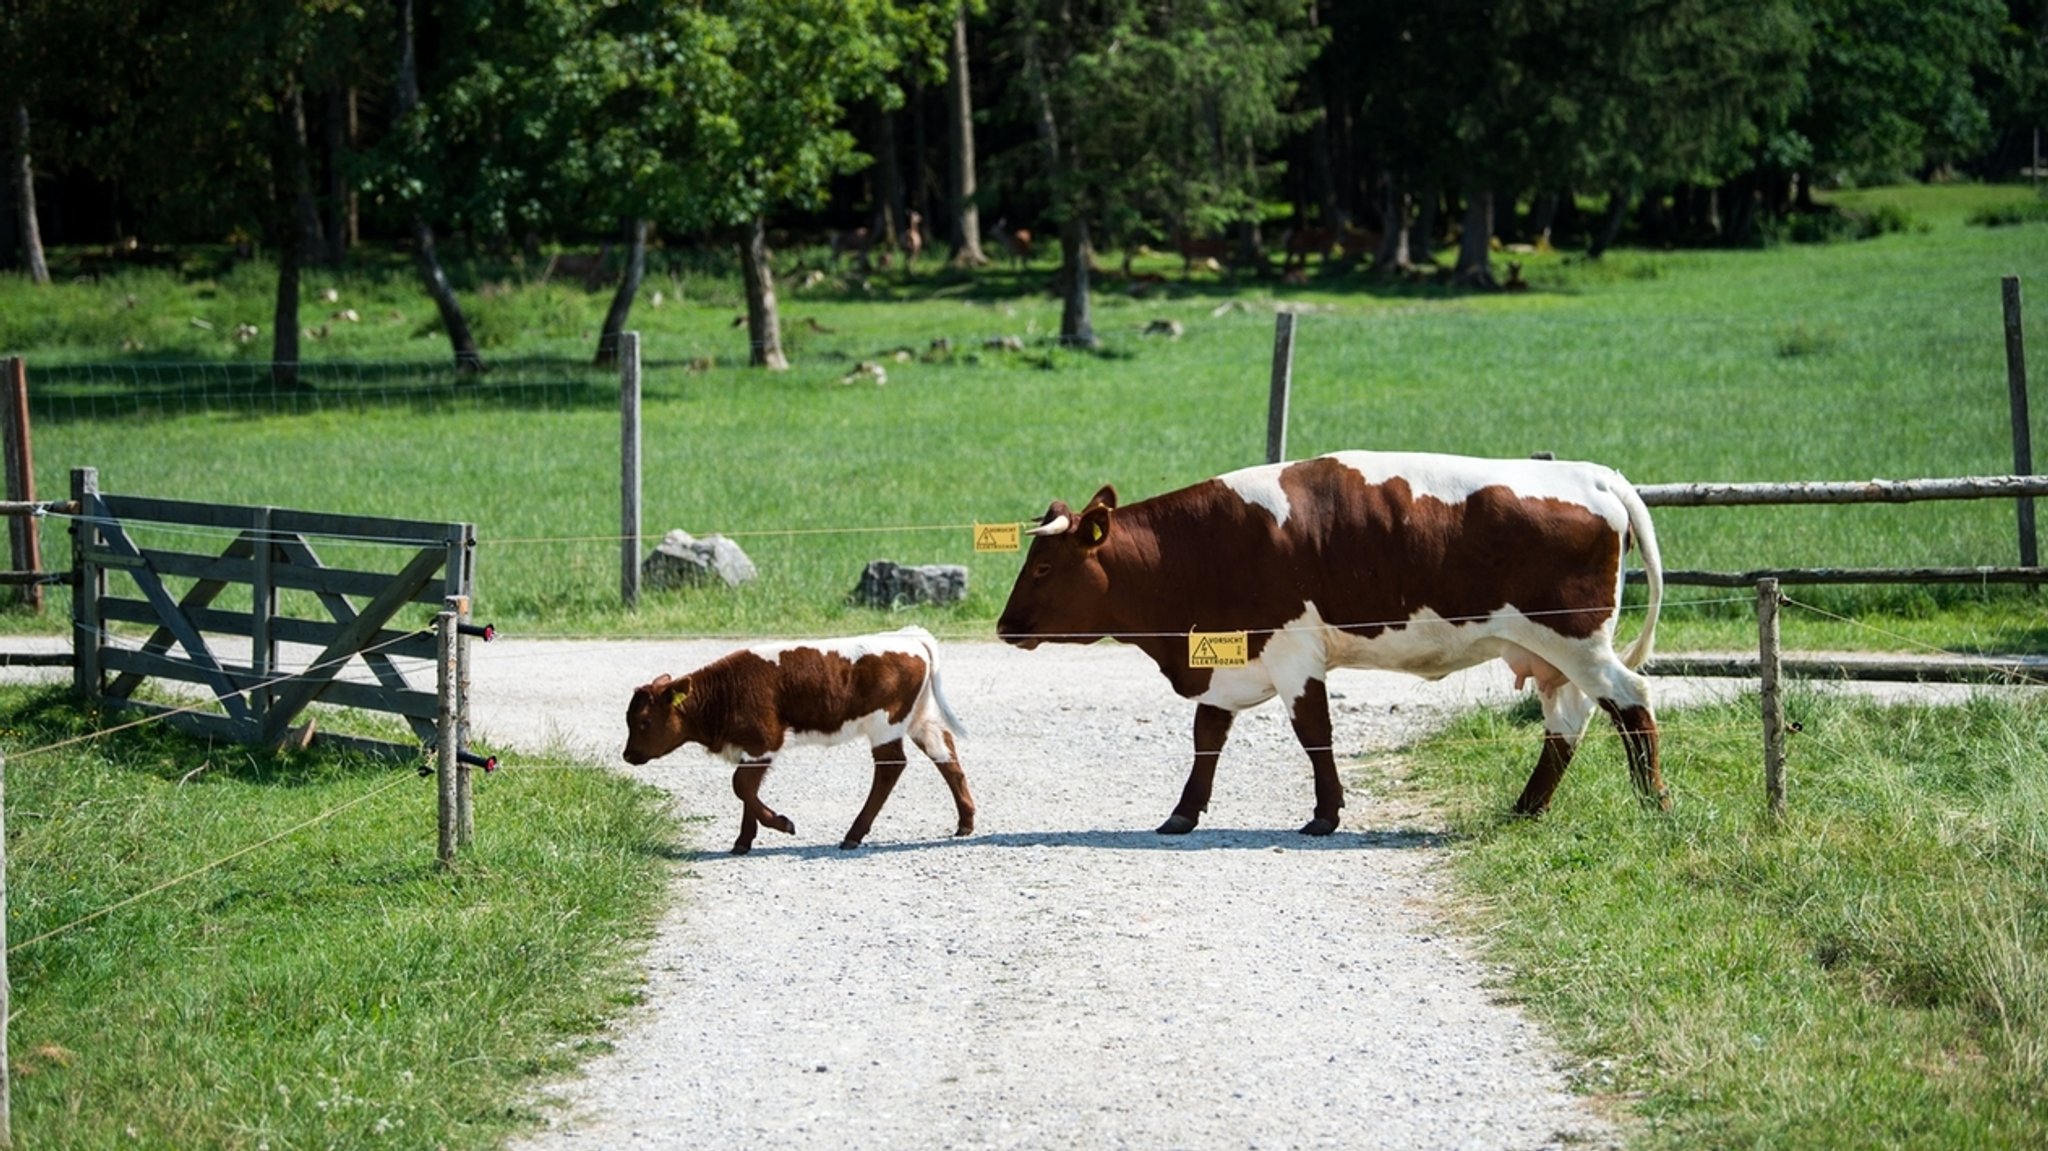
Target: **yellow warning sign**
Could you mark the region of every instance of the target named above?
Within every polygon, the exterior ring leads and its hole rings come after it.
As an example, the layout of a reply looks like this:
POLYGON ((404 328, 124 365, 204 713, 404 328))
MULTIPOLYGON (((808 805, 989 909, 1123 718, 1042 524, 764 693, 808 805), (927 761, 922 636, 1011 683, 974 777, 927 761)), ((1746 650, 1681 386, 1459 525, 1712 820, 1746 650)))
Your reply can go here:
POLYGON ((1197 669, 1206 668, 1240 668, 1248 665, 1248 644, 1246 631, 1205 633, 1195 632, 1189 633, 1189 667, 1197 669))
POLYGON ((1021 522, 995 524, 975 523, 973 550, 977 552, 1015 552, 1021 550, 1021 522))

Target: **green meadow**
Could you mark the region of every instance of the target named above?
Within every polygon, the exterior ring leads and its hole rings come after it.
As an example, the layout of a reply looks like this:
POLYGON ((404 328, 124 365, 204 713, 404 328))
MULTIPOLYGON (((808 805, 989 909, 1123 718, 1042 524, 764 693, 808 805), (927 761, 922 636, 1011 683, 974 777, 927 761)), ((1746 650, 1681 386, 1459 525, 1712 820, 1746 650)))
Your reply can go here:
MULTIPOLYGON (((1530 292, 1475 295, 1331 267, 1296 285, 1196 272, 1148 252, 1097 280, 1098 351, 1060 349, 1048 266, 852 277, 809 250, 777 254, 792 371, 749 370, 735 278, 715 258, 661 250, 633 313, 644 342, 645 546, 671 527, 737 538, 762 571, 742 590, 653 593, 630 612, 620 606, 618 376, 587 367, 607 296, 458 252, 452 266, 492 367, 460 379, 402 259, 364 254, 345 272, 308 274, 303 384, 273 388, 262 362, 272 286, 268 268, 196 252, 183 269, 120 270, 58 252, 54 288, 0 280, 0 350, 28 357, 39 496, 62 497, 74 467, 94 467, 106 492, 476 524, 479 617, 519 636, 761 636, 851 632, 914 620, 953 640, 989 640, 1018 557, 971 550, 973 525, 1020 521, 1112 482, 1128 501, 1263 459, 1275 312, 1298 312, 1288 446, 1294 456, 1350 447, 1597 458, 1642 483, 1996 475, 2012 468, 1999 278, 2048 267, 2048 231, 2026 188, 1954 186, 1844 192, 1844 237, 1751 250, 1519 254, 1530 292), (846 603, 863 563, 967 564, 972 594, 958 607, 887 613, 846 603)), ((635 956, 697 831, 653 791, 558 754, 479 780, 479 841, 452 871, 433 864, 430 786, 410 769, 325 750, 266 752, 199 744, 149 726, 87 739, 111 721, 50 688, 0 690, 6 778, 13 1131, 27 1147, 493 1146, 533 1122, 520 1091, 597 1049, 596 1030, 636 1000, 635 956)), ((1762 815, 1754 700, 1662 713, 1674 812, 1647 816, 1627 795, 1617 741, 1597 727, 1545 820, 1503 817, 1538 741, 1529 711, 1481 711, 1415 748, 1351 767, 1356 784, 1405 797, 1449 841, 1462 917, 1505 972, 1503 987, 1564 1042, 1577 1080, 1641 1147, 2022 1147, 2048 1142, 2047 716, 2038 700, 1980 697, 1962 707, 1880 708, 1795 692, 1790 812, 1781 825, 1762 815)), ((1669 568, 2014 564, 2013 506, 1984 501, 1883 507, 1664 510, 1657 524, 1669 568)), ((1788 647, 2048 651, 2038 595, 2006 588, 1792 589, 1788 647)), ((1659 649, 1747 647, 1755 635, 1748 595, 1672 587, 1659 649)), ((69 596, 55 588, 45 614, 0 613, 11 632, 64 631, 69 596)), ((43 522, 47 567, 69 562, 60 516, 43 522)))

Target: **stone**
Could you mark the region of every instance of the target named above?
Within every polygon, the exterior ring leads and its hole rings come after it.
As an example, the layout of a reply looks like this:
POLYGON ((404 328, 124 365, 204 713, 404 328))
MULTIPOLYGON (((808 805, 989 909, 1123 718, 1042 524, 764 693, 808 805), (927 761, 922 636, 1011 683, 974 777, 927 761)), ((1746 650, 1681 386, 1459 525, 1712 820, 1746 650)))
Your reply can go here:
POLYGON ((887 608, 894 608, 918 604, 944 605, 960 602, 967 594, 968 568, 958 565, 902 565, 886 560, 875 560, 867 564, 856 587, 849 598, 856 605, 887 608))
POLYGON ((737 543, 717 533, 699 540, 680 528, 669 532, 642 564, 643 585, 650 590, 708 585, 716 581, 734 588, 758 577, 755 565, 737 543))

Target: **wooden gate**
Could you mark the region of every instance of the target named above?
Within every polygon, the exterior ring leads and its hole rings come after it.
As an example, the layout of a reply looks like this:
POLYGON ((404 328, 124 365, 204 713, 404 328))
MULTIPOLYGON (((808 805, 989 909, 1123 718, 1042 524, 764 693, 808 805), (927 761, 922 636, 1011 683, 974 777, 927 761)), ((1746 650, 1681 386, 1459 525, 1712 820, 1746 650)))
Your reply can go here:
MULTIPOLYGON (((394 622, 414 604, 441 608, 451 596, 472 603, 474 525, 437 523, 113 495, 99 491, 96 468, 72 471, 74 571, 74 685, 84 699, 156 713, 194 733, 264 745, 280 743, 313 701, 400 715, 427 749, 438 745, 437 642, 431 619, 410 627, 394 622), (211 700, 201 706, 136 700, 136 689, 151 678, 198 686, 211 700), (112 625, 139 625, 150 630, 142 642, 118 642, 112 625), (409 684, 401 658, 426 660, 423 687, 409 684), (329 565, 314 544, 349 553, 356 566, 329 565), (369 670, 371 683, 339 678, 357 659, 369 670)), ((321 739, 415 757, 422 747, 321 734, 321 739)))

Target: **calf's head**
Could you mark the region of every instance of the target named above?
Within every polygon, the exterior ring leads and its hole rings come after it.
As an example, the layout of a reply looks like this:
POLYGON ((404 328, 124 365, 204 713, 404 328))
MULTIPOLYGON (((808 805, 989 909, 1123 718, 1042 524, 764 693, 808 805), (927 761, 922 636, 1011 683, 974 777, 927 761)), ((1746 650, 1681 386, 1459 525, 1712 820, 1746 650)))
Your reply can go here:
POLYGON ((688 676, 676 681, 664 674, 647 684, 635 688, 627 709, 628 734, 622 757, 629 763, 637 766, 669 753, 690 738, 684 707, 688 697, 690 682, 688 676))
POLYGON ((1102 549, 1112 536, 1112 514, 1117 502, 1113 487, 1104 486, 1078 514, 1058 500, 1052 504, 1038 526, 1027 530, 1034 539, 996 628, 999 639, 1028 650, 1045 641, 1091 643, 1105 632, 1106 622, 1103 604, 1110 581, 1102 563, 1102 549))

